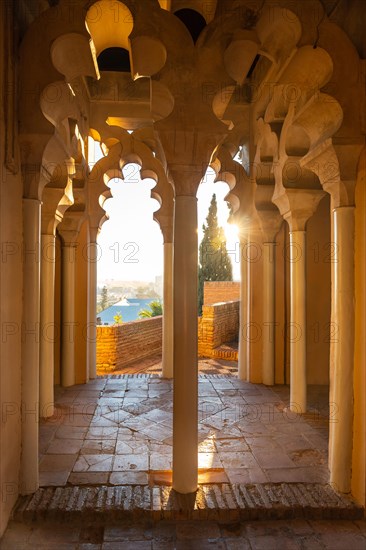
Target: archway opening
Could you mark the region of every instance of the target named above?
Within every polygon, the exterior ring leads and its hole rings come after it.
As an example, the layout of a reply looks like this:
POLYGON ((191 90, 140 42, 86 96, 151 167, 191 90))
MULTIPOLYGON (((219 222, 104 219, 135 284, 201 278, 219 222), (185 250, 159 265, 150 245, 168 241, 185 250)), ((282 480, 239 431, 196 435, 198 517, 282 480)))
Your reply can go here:
POLYGON ((206 25, 206 22, 203 16, 198 12, 192 9, 185 8, 175 11, 174 15, 179 18, 186 27, 190 33, 194 42, 195 44, 199 36, 206 25))
POLYGON ((114 71, 118 72, 131 73, 131 66, 129 52, 128 50, 123 48, 117 47, 110 47, 101 52, 98 58, 98 65, 100 71, 114 71))

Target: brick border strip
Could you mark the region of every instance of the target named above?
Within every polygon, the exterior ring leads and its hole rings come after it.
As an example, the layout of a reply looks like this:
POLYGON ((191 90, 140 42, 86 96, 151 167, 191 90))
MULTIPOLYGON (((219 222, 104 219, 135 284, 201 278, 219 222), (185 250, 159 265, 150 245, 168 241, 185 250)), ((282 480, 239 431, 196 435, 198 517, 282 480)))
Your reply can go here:
POLYGON ((77 486, 41 488, 35 494, 19 499, 12 517, 17 521, 91 521, 95 522, 116 521, 127 519, 175 520, 184 519, 209 519, 221 521, 248 520, 307 519, 355 520, 364 518, 364 509, 348 496, 337 494, 328 484, 292 483, 267 483, 263 484, 210 484, 200 485, 196 495, 179 495, 167 486, 128 485, 120 486, 77 486))

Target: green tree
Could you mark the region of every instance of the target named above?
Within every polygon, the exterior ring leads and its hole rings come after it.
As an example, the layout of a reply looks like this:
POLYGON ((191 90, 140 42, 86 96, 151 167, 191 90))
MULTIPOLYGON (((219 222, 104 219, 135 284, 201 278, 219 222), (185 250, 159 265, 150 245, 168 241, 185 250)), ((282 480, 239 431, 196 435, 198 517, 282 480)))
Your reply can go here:
POLYGON ((117 312, 115 316, 114 314, 114 317, 113 317, 115 325, 121 325, 123 323, 123 319, 121 313, 119 312, 117 312))
POLYGON ((154 300, 148 304, 150 309, 146 309, 140 310, 139 315, 138 313, 139 318, 149 318, 162 315, 163 313, 163 307, 160 301, 156 300, 154 300))
POLYGON ((199 315, 201 315, 204 295, 204 281, 232 281, 232 264, 226 246, 226 241, 224 231, 218 224, 217 215, 217 205, 215 193, 212 198, 205 224, 203 224, 203 237, 199 249, 198 291, 198 305, 199 315))
POLYGON ((100 307, 102 312, 103 311, 109 307, 109 301, 108 290, 107 286, 103 286, 101 294, 100 307))

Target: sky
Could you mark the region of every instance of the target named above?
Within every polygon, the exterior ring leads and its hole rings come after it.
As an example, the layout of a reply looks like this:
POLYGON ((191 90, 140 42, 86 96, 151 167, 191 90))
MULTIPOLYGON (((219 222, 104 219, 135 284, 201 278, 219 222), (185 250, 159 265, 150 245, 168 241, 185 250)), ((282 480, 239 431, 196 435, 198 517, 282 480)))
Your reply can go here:
MULTIPOLYGON (((130 164, 123 169, 124 180, 111 180, 109 183, 113 197, 103 204, 110 219, 104 223, 98 238, 99 251, 98 274, 98 284, 113 280, 118 281, 154 281, 156 276, 163 276, 163 239, 159 226, 153 219, 153 212, 158 209, 159 203, 150 197, 151 188, 156 184, 153 180, 146 179, 142 181, 139 174, 138 166, 130 164)), ((218 208, 218 222, 224 228, 227 238, 227 248, 232 259, 234 280, 239 280, 240 274, 238 239, 234 226, 227 224, 229 211, 224 198, 230 188, 224 182, 214 183, 214 171, 209 169, 200 185, 197 193, 198 203, 198 241, 202 239, 202 225, 205 221, 213 193, 216 193, 218 208)))

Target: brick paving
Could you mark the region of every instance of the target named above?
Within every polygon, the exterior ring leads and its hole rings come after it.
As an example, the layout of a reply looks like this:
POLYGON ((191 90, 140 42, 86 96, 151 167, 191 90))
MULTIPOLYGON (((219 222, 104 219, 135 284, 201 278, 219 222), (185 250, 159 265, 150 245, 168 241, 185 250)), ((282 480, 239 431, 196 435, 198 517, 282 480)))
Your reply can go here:
POLYGON ((363 519, 363 509, 347 496, 338 495, 327 484, 291 483, 239 484, 211 483, 200 484, 195 494, 183 495, 177 493, 169 487, 162 485, 139 485, 54 487, 42 488, 32 495, 20 498, 13 514, 15 520, 26 522, 47 521, 53 520, 83 523, 88 521, 101 524, 119 520, 144 518, 156 520, 209 519, 232 521, 238 520, 291 519, 295 518, 310 519, 363 519))
POLYGON ((128 521, 98 525, 87 523, 77 526, 65 523, 27 524, 11 522, 0 544, 1 550, 134 550, 353 550, 366 550, 366 525, 364 521, 321 521, 300 520, 243 522, 235 521, 192 521, 128 521))

